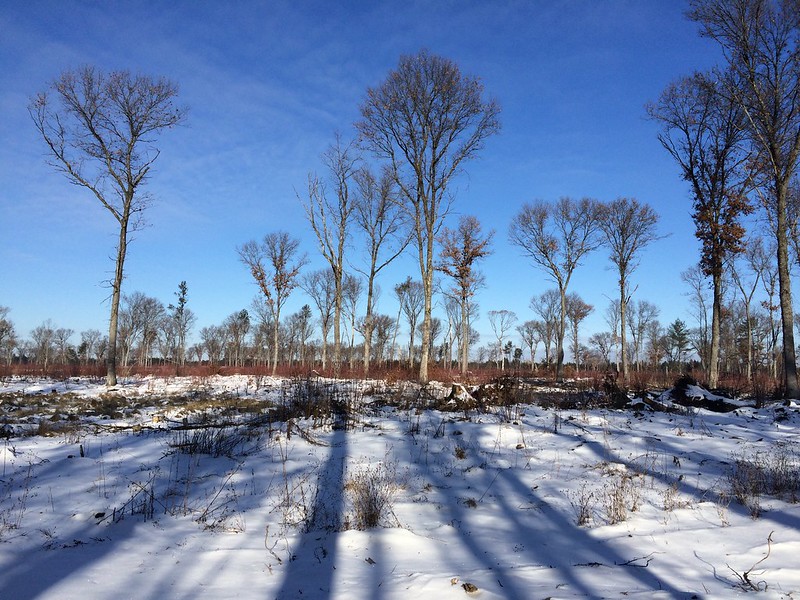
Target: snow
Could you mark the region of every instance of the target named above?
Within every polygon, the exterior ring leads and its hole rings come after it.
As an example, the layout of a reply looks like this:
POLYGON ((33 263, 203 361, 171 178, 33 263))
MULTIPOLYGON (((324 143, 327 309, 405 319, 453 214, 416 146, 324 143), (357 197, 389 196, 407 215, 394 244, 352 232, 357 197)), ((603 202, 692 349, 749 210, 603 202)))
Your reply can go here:
MULTIPOLYGON (((790 473, 800 473, 797 439, 800 417, 797 407, 739 408, 723 415, 698 408, 681 414, 643 410, 555 410, 533 405, 458 412, 384 407, 382 392, 391 391, 383 382, 357 382, 361 406, 353 427, 337 427, 331 420, 295 419, 290 425, 253 420, 254 412, 234 412, 230 406, 245 399, 263 407, 279 402, 288 382, 274 378, 231 377, 148 379, 125 382, 114 392, 137 408, 121 403, 112 414, 81 416, 74 427, 29 436, 39 422, 30 416, 12 419, 21 402, 28 401, 47 414, 51 403, 63 414, 65 397, 87 407, 109 396, 102 384, 85 381, 9 380, 0 384, 0 408, 11 436, 0 443, 0 599, 127 598, 403 598, 730 598, 758 587, 768 599, 800 596, 800 506, 788 494, 757 497, 757 518, 732 496, 730 474, 738 460, 783 452, 790 473), (390 497, 378 527, 356 530, 355 489, 366 477, 390 497), (229 456, 182 452, 199 432, 220 432, 221 439, 233 439, 229 456), (191 429, 198 424, 226 424, 225 428, 191 429), (587 523, 577 525, 582 505, 587 523)), ((442 385, 434 395, 445 399, 452 388, 442 385)))

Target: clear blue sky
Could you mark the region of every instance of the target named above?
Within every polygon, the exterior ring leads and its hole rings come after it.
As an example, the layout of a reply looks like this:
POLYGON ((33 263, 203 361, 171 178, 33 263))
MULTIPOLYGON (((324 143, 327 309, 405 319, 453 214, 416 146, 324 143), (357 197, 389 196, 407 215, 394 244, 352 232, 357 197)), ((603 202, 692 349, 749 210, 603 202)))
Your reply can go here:
MULTIPOLYGON (((46 319, 76 331, 107 328, 108 288, 101 283, 112 275, 116 223, 86 190, 73 186, 46 164, 44 149, 27 111, 28 100, 66 69, 92 63, 103 70, 122 69, 173 78, 189 111, 187 126, 166 133, 159 144, 162 151, 147 189, 157 198, 147 215, 149 227, 137 233, 129 251, 124 292, 140 291, 170 303, 181 279, 189 285, 189 306, 199 318, 194 332, 248 306, 257 291, 234 249, 245 241, 282 228, 300 238, 314 269, 324 266, 294 190, 302 190, 309 171, 322 171, 319 157, 338 131, 349 137, 367 87, 379 84, 403 55, 425 48, 456 61, 465 73, 482 78, 487 94, 501 103, 503 132, 489 140, 479 160, 466 164, 466 175, 456 182, 453 225, 460 213, 473 214, 496 233, 494 254, 483 263, 487 286, 479 296, 481 345, 491 340, 486 310, 512 309, 522 321, 533 317, 527 303, 553 285, 506 241, 508 224, 526 200, 589 196, 605 200, 627 195, 651 204, 661 216, 660 231, 670 236, 650 246, 633 278, 637 297, 658 304, 665 324, 680 316, 693 326, 680 273, 698 260, 688 189, 675 164, 656 140, 657 125, 645 119, 644 103, 655 99, 671 80, 719 60, 716 48, 684 17, 685 3, 675 0, 466 1, 236 2, 196 1, 10 1, 0 4, 0 269, 0 298, 22 336, 46 319)), ((577 270, 571 288, 597 309, 584 328, 586 334, 606 328, 602 315, 617 283, 602 249, 577 270)), ((395 315, 392 287, 407 276, 420 277, 411 254, 382 278, 378 311, 395 315)), ((297 291, 286 314, 309 300, 297 291)))

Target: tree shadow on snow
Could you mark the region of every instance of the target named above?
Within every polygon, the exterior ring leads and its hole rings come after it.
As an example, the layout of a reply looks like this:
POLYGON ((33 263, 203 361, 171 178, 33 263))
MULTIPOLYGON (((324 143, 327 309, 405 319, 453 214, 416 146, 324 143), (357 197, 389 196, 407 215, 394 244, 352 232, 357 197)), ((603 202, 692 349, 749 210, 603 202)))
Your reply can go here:
POLYGON ((344 482, 345 468, 348 452, 346 432, 344 428, 335 429, 332 437, 330 453, 320 472, 315 496, 308 525, 292 551, 281 586, 275 597, 278 600, 290 600, 296 598, 325 600, 331 596, 337 559, 337 532, 341 527, 344 510, 344 482))
MULTIPOLYGON (((592 584, 598 577, 596 572, 585 578, 581 576, 581 569, 613 569, 613 577, 621 590, 641 589, 666 592, 672 598, 692 597, 693 593, 679 590, 671 582, 660 580, 644 568, 631 564, 633 556, 624 556, 608 544, 591 536, 587 530, 579 527, 522 481, 515 468, 497 468, 484 463, 486 458, 470 447, 466 460, 468 464, 477 465, 478 480, 471 479, 475 492, 484 492, 475 509, 471 508, 452 486, 452 481, 439 464, 417 464, 418 473, 437 490, 443 503, 442 523, 452 523, 463 547, 474 557, 476 565, 492 575, 473 573, 474 583, 481 587, 480 577, 495 579, 502 595, 509 600, 523 600, 530 597, 530 583, 514 571, 514 566, 505 564, 502 557, 509 555, 509 548, 514 548, 519 566, 557 570, 560 581, 576 593, 590 597, 598 597, 598 591, 592 584), (499 538, 496 529, 477 517, 484 502, 498 512, 499 521, 509 533, 502 537, 503 548, 495 548, 499 538), (522 498, 529 498, 530 507, 522 507, 519 503, 522 498)), ((495 587, 495 581, 486 582, 487 587, 495 587)), ((407 443, 413 443, 413 438, 407 436, 407 443)), ((464 565, 452 565, 456 570, 464 565)))

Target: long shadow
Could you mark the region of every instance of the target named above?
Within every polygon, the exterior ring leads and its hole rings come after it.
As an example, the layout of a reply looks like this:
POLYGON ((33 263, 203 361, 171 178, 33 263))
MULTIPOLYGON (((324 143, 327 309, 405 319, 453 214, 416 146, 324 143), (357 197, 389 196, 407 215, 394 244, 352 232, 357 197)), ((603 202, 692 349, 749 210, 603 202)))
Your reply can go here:
POLYGON ((279 600, 290 600, 296 598, 323 600, 331 596, 337 557, 337 540, 336 531, 339 527, 344 511, 344 475, 348 449, 346 433, 344 428, 335 429, 332 437, 330 453, 320 472, 316 494, 308 526, 293 550, 280 588, 275 597, 279 600))
MULTIPOLYGON (((480 484, 484 490, 493 489, 492 504, 501 511, 502 519, 509 524, 508 530, 516 532, 514 540, 507 540, 507 545, 517 541, 524 549, 521 555, 530 560, 530 566, 557 569, 564 582, 588 597, 596 597, 598 591, 592 587, 589 578, 585 582, 579 575, 579 565, 593 566, 600 565, 625 569, 625 578, 650 590, 661 590, 676 598, 691 596, 691 593, 681 591, 668 582, 660 580, 644 569, 619 567, 632 558, 621 555, 611 546, 588 535, 587 531, 574 524, 544 499, 536 496, 519 478, 514 469, 500 469, 487 466, 483 471, 480 484), (541 510, 531 519, 517 507, 511 505, 501 489, 501 485, 516 498, 534 497, 541 510)), ((491 549, 493 540, 491 531, 483 540, 479 526, 469 527, 473 509, 468 509, 460 499, 455 496, 442 472, 419 464, 421 475, 436 486, 442 496, 448 514, 446 519, 458 524, 456 530, 462 544, 472 555, 481 567, 493 573, 502 589, 504 596, 510 600, 522 600, 530 597, 530 591, 526 583, 509 567, 493 559, 486 549, 491 549)), ((478 450, 470 449, 472 461, 480 465, 485 457, 478 455, 478 450)))
POLYGON ((14 561, 0 577, 0 597, 18 600, 34 600, 66 579, 87 568, 90 564, 101 560, 115 551, 121 542, 133 536, 138 523, 132 519, 113 524, 110 528, 98 529, 94 522, 72 533, 73 540, 61 546, 50 549, 39 548, 31 549, 14 557, 14 561), (95 541, 94 536, 103 535, 104 541, 95 541))
MULTIPOLYGON (((621 464, 632 471, 641 471, 643 466, 621 456, 614 451, 597 441, 604 434, 597 426, 584 426, 583 433, 591 435, 593 439, 589 439, 588 435, 575 434, 575 439, 580 440, 581 444, 591 449, 598 458, 621 464)), ((685 477, 681 480, 679 476, 670 474, 663 471, 648 471, 647 475, 666 485, 679 484, 681 492, 691 495, 696 501, 721 501, 720 494, 712 489, 704 489, 692 483, 691 478, 685 477)), ((654 449, 669 455, 677 457, 691 456, 696 464, 701 465, 707 462, 720 464, 720 458, 711 454, 702 452, 694 448, 681 447, 672 442, 659 439, 654 449)), ((783 511, 772 512, 764 510, 758 518, 791 528, 800 529, 800 514, 783 511)), ((728 510, 741 516, 750 517, 750 512, 748 508, 738 503, 730 503, 728 510)), ((614 435, 624 435, 624 431, 618 431, 614 435)))
MULTIPOLYGON (((28 600, 38 597, 63 581, 115 552, 120 543, 133 536, 142 517, 130 516, 117 523, 101 525, 94 519, 89 519, 80 527, 68 530, 64 539, 51 541, 52 547, 35 547, 16 554, 13 562, 0 573, 0 598, 13 598, 17 600, 28 600)), ((65 480, 73 469, 96 469, 99 461, 103 461, 103 440, 96 440, 86 451, 86 456, 82 458, 78 456, 79 451, 77 445, 64 447, 63 456, 56 456, 33 465, 33 480, 50 481, 55 473, 64 472, 65 480), (63 461, 70 461, 69 465, 64 466, 63 461)), ((114 448, 139 445, 140 441, 133 435, 113 439, 114 448)), ((105 506, 108 499, 98 498, 97 507, 105 506)), ((56 496, 59 507, 70 500, 56 496)), ((69 485, 65 483, 61 491, 69 491, 69 485)), ((113 463, 107 466, 113 470, 113 463)))

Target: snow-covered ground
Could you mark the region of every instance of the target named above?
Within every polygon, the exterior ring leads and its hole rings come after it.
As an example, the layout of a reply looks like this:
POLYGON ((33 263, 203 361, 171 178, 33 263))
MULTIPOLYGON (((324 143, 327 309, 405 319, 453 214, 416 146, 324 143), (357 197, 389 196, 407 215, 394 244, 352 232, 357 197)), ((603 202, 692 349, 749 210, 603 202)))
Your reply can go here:
POLYGON ((398 395, 380 382, 343 383, 359 409, 347 428, 340 419, 294 419, 291 425, 263 417, 262 408, 289 400, 292 383, 269 378, 217 377, 205 379, 149 379, 127 383, 109 395, 101 384, 18 380, 0 382, 0 407, 7 437, 0 442, 0 599, 167 598, 398 598, 728 598, 760 589, 769 598, 800 597, 800 507, 798 493, 800 415, 796 407, 742 408, 723 414, 696 409, 684 414, 627 410, 555 410, 533 405, 499 407, 486 412, 444 412, 385 406, 387 399, 398 395), (760 477, 784 477, 778 496, 747 487, 760 477), (371 514, 379 525, 360 529, 371 514))

